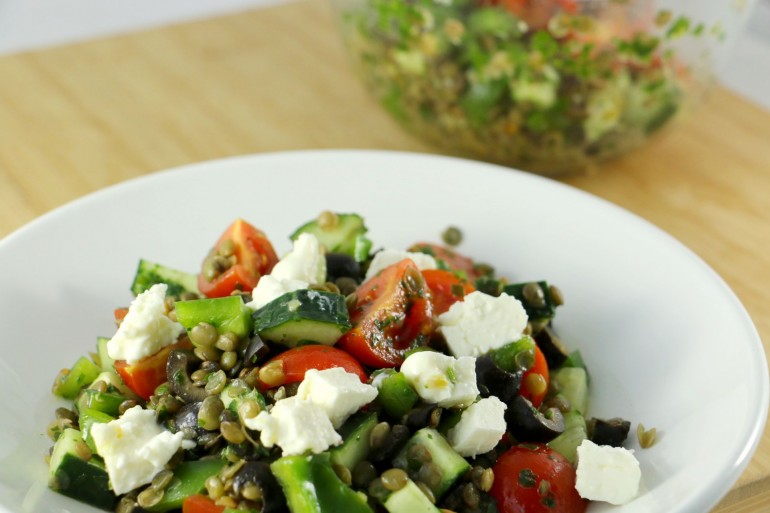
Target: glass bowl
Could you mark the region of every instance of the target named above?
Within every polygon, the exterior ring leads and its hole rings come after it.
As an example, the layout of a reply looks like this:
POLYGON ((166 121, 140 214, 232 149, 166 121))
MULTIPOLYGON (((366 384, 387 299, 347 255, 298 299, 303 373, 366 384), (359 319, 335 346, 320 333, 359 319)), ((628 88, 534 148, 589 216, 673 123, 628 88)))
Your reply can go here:
POLYGON ((450 153, 511 166, 547 175, 590 170, 600 163, 637 147, 699 104, 748 16, 753 1, 719 0, 332 0, 340 19, 343 37, 358 71, 375 97, 395 119, 416 135, 450 153))

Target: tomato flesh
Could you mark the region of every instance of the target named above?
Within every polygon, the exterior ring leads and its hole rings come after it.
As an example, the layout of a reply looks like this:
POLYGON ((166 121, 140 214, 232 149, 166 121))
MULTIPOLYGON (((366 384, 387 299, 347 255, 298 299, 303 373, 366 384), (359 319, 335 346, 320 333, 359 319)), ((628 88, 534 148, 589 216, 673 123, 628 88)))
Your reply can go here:
POLYGON ((412 245, 408 250, 411 252, 421 252, 432 256, 444 264, 448 270, 461 272, 471 281, 476 279, 482 275, 478 270, 476 265, 472 259, 461 254, 452 249, 436 244, 424 242, 419 242, 412 245))
POLYGON ((362 382, 366 382, 368 378, 361 364, 348 353, 337 348, 321 345, 306 345, 290 349, 274 357, 264 365, 267 365, 274 361, 281 361, 283 370, 283 381, 279 383, 273 383, 269 385, 259 380, 259 387, 263 390, 290 383, 302 381, 307 371, 311 369, 323 370, 336 367, 340 367, 350 373, 357 375, 362 382))
POLYGON ((170 352, 175 349, 189 349, 193 346, 186 337, 176 343, 165 347, 156 353, 134 363, 130 364, 123 360, 114 361, 114 368, 128 387, 142 399, 148 400, 158 386, 167 381, 166 365, 170 352))
POLYGON ((526 398, 532 403, 534 407, 539 408, 542 403, 547 391, 549 383, 549 369, 544 355, 537 345, 535 346, 534 359, 534 365, 522 375, 522 385, 519 393, 526 398), (534 374, 538 374, 542 377, 545 386, 540 391, 534 392, 528 388, 528 377, 534 374))
POLYGON ((410 259, 405 259, 384 269, 364 283, 356 291, 357 302, 350 311, 350 318, 353 328, 343 335, 336 346, 352 355, 360 362, 374 368, 393 367, 402 364, 406 351, 427 344, 434 327, 433 313, 429 290, 421 273, 410 259))
POLYGON ((434 316, 438 316, 445 312, 456 302, 460 301, 468 294, 476 290, 471 283, 448 270, 437 269, 435 270, 425 270, 421 271, 427 285, 430 290, 434 316))
POLYGON ((575 469, 564 457, 543 444, 521 444, 511 448, 500 457, 493 468, 495 478, 490 493, 497 501, 499 513, 583 513, 589 502, 580 497, 575 487, 575 469))
POLYGON ((185 498, 182 507, 182 513, 221 513, 225 510, 224 506, 218 506, 210 497, 200 494, 192 495, 185 498))
POLYGON ((198 286, 201 293, 210 298, 227 296, 236 291, 245 291, 250 292, 256 285, 261 276, 269 273, 277 262, 278 258, 270 242, 264 233, 242 219, 236 219, 219 238, 210 255, 223 252, 223 245, 232 243, 232 254, 236 262, 211 280, 207 279, 203 271, 198 275, 198 286))

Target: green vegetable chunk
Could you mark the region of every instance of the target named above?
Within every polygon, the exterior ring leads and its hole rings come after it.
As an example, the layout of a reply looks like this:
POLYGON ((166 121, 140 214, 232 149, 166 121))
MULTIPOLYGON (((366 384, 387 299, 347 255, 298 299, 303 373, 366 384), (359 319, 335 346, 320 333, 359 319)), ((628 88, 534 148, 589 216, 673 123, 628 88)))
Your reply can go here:
POLYGON ((379 384, 378 400, 382 406, 386 414, 394 419, 401 419, 405 414, 409 412, 418 400, 418 396, 416 392, 409 383, 403 373, 389 369, 385 371, 386 375, 379 384))
POLYGON ((65 399, 73 399, 77 396, 81 389, 87 386, 95 380, 102 370, 100 367, 87 357, 81 357, 76 362, 71 369, 65 369, 57 376, 52 389, 54 394, 65 399))
POLYGON ((344 253, 355 257, 358 249, 358 255, 362 254, 365 241, 360 239, 368 230, 361 215, 351 213, 336 213, 324 212, 319 217, 304 224, 295 230, 290 236, 291 240, 295 240, 303 233, 309 233, 313 235, 326 247, 329 252, 338 253, 344 253))
POLYGON ((195 494, 202 493, 205 489, 205 483, 208 478, 218 473, 226 465, 227 461, 219 458, 185 461, 174 469, 174 477, 166 489, 162 499, 155 505, 145 509, 152 512, 164 512, 181 508, 185 498, 195 494))
POLYGON ((250 336, 252 326, 251 311, 245 304, 240 296, 227 296, 229 297, 200 299, 175 302, 175 307, 177 319, 188 331, 200 323, 204 322, 215 326, 220 333, 231 332, 240 337, 250 336))
POLYGON ((136 296, 152 287, 153 285, 162 283, 168 285, 167 296, 178 298, 185 293, 189 293, 200 294, 197 284, 197 275, 177 270, 155 263, 141 259, 131 286, 131 292, 136 296))

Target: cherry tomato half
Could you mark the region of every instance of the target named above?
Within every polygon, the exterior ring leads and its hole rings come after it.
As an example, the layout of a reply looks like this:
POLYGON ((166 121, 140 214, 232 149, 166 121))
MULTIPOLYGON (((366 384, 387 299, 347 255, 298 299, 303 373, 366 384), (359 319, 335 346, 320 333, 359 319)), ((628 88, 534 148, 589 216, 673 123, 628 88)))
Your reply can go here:
POLYGON ((522 376, 520 394, 526 398, 537 408, 541 405, 544 398, 547 392, 549 383, 549 369, 544 355, 537 345, 535 346, 534 359, 534 364, 522 376))
POLYGON ((447 270, 437 269, 435 270, 425 270, 421 271, 427 285, 431 293, 431 299, 433 307, 433 313, 437 316, 447 311, 454 303, 463 299, 465 295, 475 291, 475 287, 466 280, 447 270))
POLYGON ((511 448, 499 458, 493 468, 495 478, 490 493, 497 501, 500 513, 583 513, 589 502, 581 498, 575 488, 576 473, 574 468, 567 459, 544 444, 521 444, 511 448))
POLYGON ((259 380, 259 387, 263 390, 282 385, 303 380, 306 372, 311 369, 323 370, 336 367, 341 367, 346 371, 357 375, 363 383, 367 381, 367 375, 359 362, 349 354, 337 348, 323 345, 305 345, 290 349, 272 358, 265 365, 277 361, 281 362, 283 381, 267 384, 259 380))
POLYGON ((209 298, 229 296, 233 291, 240 290, 250 292, 256 285, 261 276, 270 272, 278 260, 272 245, 263 232, 257 229, 242 219, 236 219, 220 237, 214 247, 204 261, 201 272, 198 277, 198 285, 200 292, 209 298), (221 264, 214 263, 214 258, 228 267, 220 272, 218 268, 221 264), (211 268, 218 269, 212 272, 211 268))
POLYGON ((156 353, 134 363, 130 364, 123 360, 114 361, 114 368, 129 388, 145 401, 149 399, 159 385, 167 381, 166 365, 170 352, 174 349, 191 349, 193 344, 185 337, 174 344, 168 345, 156 353))
POLYGON ((434 327, 433 314, 429 290, 421 273, 411 260, 405 259, 384 269, 359 287, 356 292, 357 301, 350 313, 350 318, 353 328, 343 335, 336 345, 353 356, 364 365, 378 368, 399 366, 403 361, 405 353, 410 349, 427 344, 434 327))

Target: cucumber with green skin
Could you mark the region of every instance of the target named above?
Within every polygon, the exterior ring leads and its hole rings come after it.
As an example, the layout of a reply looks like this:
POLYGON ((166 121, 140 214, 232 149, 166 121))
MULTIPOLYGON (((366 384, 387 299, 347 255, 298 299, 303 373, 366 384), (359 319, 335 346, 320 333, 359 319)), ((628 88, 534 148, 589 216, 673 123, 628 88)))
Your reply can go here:
POLYGON ((108 423, 116 419, 115 417, 94 409, 86 408, 79 411, 79 416, 78 421, 82 437, 89 448, 92 452, 96 453, 96 446, 91 434, 91 429, 94 424, 101 423, 108 423))
POLYGON ((107 345, 110 339, 111 338, 105 337, 97 337, 97 353, 99 361, 99 366, 105 371, 110 370, 114 370, 114 359, 110 357, 108 352, 107 345))
POLYGON ((301 342, 310 341, 325 345, 333 345, 351 326, 344 296, 322 291, 304 289, 286 293, 253 313, 254 332, 263 339, 282 344, 289 347, 295 347, 301 342))
POLYGON ((186 293, 190 293, 200 295, 197 284, 197 275, 170 268, 160 264, 140 259, 134 279, 131 286, 131 292, 136 296, 152 287, 153 285, 162 283, 168 285, 166 296, 178 298, 186 293))
POLYGON ((309 456, 285 456, 272 463, 270 468, 283 489, 291 513, 321 513, 334 512, 357 513, 373 513, 366 500, 365 496, 356 492, 340 480, 332 467, 328 452, 309 456))
POLYGON ((563 414, 565 424, 565 428, 564 432, 549 442, 548 446, 558 452, 574 465, 577 463, 577 448, 584 440, 588 438, 586 420, 580 412, 572 408, 571 410, 563 414))
POLYGON ((372 431, 378 422, 377 414, 373 412, 369 413, 365 412, 358 412, 345 422, 339 431, 343 441, 342 445, 329 449, 331 464, 342 465, 352 472, 355 469, 356 465, 367 458, 371 450, 369 439, 372 431))
POLYGON ((92 383, 102 371, 101 367, 97 365, 87 357, 80 357, 71 368, 62 370, 55 380, 53 388, 53 393, 61 398, 73 400, 81 390, 92 383))
POLYGON ((66 428, 54 445, 49 464, 49 486, 52 490, 77 500, 111 512, 117 501, 117 496, 110 490, 108 473, 102 464, 92 457, 92 453, 84 441, 80 431, 72 428, 66 428))
POLYGON ((410 479, 405 486, 400 489, 389 494, 382 503, 386 510, 390 513, 439 513, 440 510, 430 501, 422 490, 410 479))
POLYGON ((550 379, 552 388, 565 397, 573 409, 581 413, 584 417, 588 417, 588 376, 586 370, 581 367, 561 367, 550 372, 550 379))
POLYGON ((503 293, 513 296, 520 301, 526 312, 528 317, 531 322, 545 322, 554 318, 556 309, 559 304, 553 296, 550 287, 546 281, 540 281, 538 282, 526 282, 510 284, 503 287, 503 293), (529 286, 534 288, 535 284, 540 289, 539 300, 532 301, 533 298, 526 292, 525 288, 529 286))
MULTIPOLYGON (((309 233, 315 236, 328 252, 335 253, 344 253, 354 257, 361 254, 366 245, 364 235, 368 230, 364 223, 364 219, 360 215, 352 213, 339 213, 334 215, 337 221, 329 226, 322 225, 318 219, 314 219, 297 228, 290 236, 292 241, 296 240, 301 233, 309 233)), ((365 251, 368 255, 368 246, 365 251)))
POLYGON ((231 332, 241 338, 250 335, 252 327, 251 311, 240 296, 235 295, 221 298, 208 298, 175 302, 175 308, 177 320, 188 332, 202 321, 212 325, 221 333, 231 332))
POLYGON ((181 509, 185 498, 205 491, 205 483, 208 478, 219 473, 227 463, 226 459, 216 458, 191 461, 185 461, 174 469, 174 476, 169 484, 165 489, 162 499, 156 504, 145 509, 150 512, 157 513, 181 509))
POLYGON ((398 454, 393 462, 394 466, 412 472, 418 471, 422 463, 410 461, 408 456, 410 447, 414 445, 420 445, 427 449, 431 456, 431 460, 441 472, 441 481, 430 489, 438 501, 460 477, 472 467, 467 460, 454 450, 444 436, 434 429, 430 428, 423 428, 416 432, 398 454))
POLYGON ((102 392, 92 389, 84 389, 74 402, 75 408, 79 412, 89 409, 95 410, 116 417, 119 415, 119 410, 120 404, 127 400, 125 396, 114 393, 106 392, 102 392))

